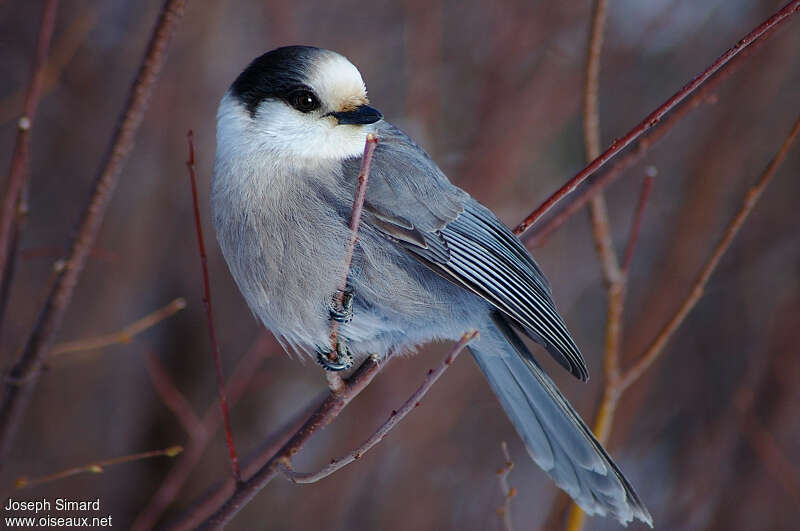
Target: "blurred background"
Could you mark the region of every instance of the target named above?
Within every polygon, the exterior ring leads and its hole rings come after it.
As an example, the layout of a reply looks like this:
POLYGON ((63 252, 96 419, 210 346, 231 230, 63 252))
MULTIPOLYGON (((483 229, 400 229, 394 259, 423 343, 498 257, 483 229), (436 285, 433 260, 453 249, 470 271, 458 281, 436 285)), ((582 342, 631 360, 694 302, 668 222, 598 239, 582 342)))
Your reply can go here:
MULTIPOLYGON (((247 456, 326 390, 323 371, 313 362, 290 359, 252 316, 233 283, 213 237, 207 195, 214 157, 216 104, 233 79, 255 56, 283 44, 312 44, 341 52, 361 69, 374 105, 427 149, 452 180, 514 225, 585 164, 580 113, 591 2, 408 0, 270 1, 189 2, 146 117, 56 342, 73 341, 113 332, 182 296, 188 307, 124 344, 51 356, 0 477, 3 498, 99 497, 117 526, 148 526, 171 519, 230 470, 223 437, 217 431, 193 467, 165 457, 108 467, 104 474, 84 474, 15 492, 13 481, 113 457, 193 442, 154 387, 153 375, 169 378, 200 417, 213 410, 216 388, 202 299, 202 286, 186 167, 186 131, 193 128, 217 330, 227 376, 238 368, 240 397, 232 409, 233 432, 240 455, 247 456), (153 507, 156 491, 181 465, 189 475, 163 513, 153 507)), ((608 447, 662 529, 791 529, 800 517, 800 468, 792 457, 800 451, 800 233, 797 216, 800 187, 800 150, 795 147, 710 281, 706 293, 652 369, 623 396, 608 447)), ((518 492, 510 507, 516 529, 552 528, 558 489, 532 462, 471 358, 464 354, 386 441, 353 465, 314 485, 296 486, 276 477, 236 518, 230 529, 498 529, 502 496, 496 472, 505 462, 500 443, 506 440, 515 467, 507 479, 518 492)), ((780 146, 800 110, 800 20, 792 20, 752 54, 717 90, 713 103, 696 108, 607 192, 615 243, 622 250, 647 166, 658 171, 632 267, 624 320, 623 363, 630 366, 677 308, 748 189, 780 146)), ((9 308, 0 336, 0 366, 9 369, 31 328, 56 262, 66 249, 161 6, 161 0, 70 0, 59 7, 43 97, 33 131, 29 216, 23 232, 9 308)), ((620 0, 610 2, 600 81, 600 124, 604 146, 623 134, 783 3, 745 0, 620 0)), ((593 379, 578 383, 535 351, 587 422, 594 416, 601 389, 606 294, 586 212, 580 212, 533 253, 549 277, 559 307, 587 359, 593 379)), ((429 344, 415 357, 394 360, 330 427, 319 433, 295 459, 297 470, 310 471, 357 446, 407 398, 450 347, 429 344)), ((43 2, 0 1, 0 168, 8 168, 35 46, 43 2)), ((617 522, 591 517, 586 529, 617 529, 617 522)))

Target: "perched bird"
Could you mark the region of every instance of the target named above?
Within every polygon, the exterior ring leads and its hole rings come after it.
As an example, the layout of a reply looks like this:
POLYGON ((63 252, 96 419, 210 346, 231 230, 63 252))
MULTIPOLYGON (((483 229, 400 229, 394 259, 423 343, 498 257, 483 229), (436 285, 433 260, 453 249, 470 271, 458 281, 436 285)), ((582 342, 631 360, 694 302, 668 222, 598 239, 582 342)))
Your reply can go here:
POLYGON ((371 106, 358 68, 336 52, 305 46, 277 48, 256 58, 235 80, 220 102, 217 119, 217 149, 211 191, 213 221, 220 246, 235 281, 253 312, 287 349, 314 356, 328 370, 342 370, 370 356, 412 351, 416 346, 434 340, 457 340, 471 327, 481 335, 469 348, 535 461, 586 513, 613 516, 624 524, 635 518, 652 525, 651 517, 626 478, 521 341, 518 331, 537 342, 572 374, 583 381, 589 377, 584 359, 557 311, 545 275, 520 241, 491 211, 450 182, 424 150, 371 106), (342 308, 332 303, 345 270, 344 256, 356 183, 367 134, 374 133, 378 139, 368 183, 361 226, 342 308), (339 320, 339 349, 331 353, 330 319, 339 320))

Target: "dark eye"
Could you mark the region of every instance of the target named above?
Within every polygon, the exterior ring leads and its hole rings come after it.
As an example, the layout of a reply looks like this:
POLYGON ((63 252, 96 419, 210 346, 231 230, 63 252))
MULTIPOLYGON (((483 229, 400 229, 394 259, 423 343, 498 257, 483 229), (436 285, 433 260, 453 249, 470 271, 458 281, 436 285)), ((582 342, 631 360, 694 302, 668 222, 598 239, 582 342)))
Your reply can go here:
POLYGON ((289 102, 293 107, 303 113, 307 113, 319 108, 321 104, 319 100, 311 91, 305 90, 297 90, 290 95, 289 102))

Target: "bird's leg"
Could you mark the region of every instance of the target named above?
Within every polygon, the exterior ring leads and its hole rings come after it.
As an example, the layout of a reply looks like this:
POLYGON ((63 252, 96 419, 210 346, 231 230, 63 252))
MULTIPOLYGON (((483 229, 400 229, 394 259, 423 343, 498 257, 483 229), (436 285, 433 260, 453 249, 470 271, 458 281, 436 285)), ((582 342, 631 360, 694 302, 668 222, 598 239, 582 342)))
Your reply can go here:
POLYGON ((353 289, 348 285, 344 290, 337 289, 331 297, 329 304, 329 311, 330 319, 342 323, 349 323, 353 317, 353 289), (341 295, 341 304, 339 301, 341 295))
POLYGON ((354 361, 353 357, 349 352, 346 339, 343 336, 339 335, 336 342, 336 348, 335 357, 332 350, 324 350, 318 347, 317 350, 317 361, 325 370, 337 372, 350 369, 353 365, 354 361))

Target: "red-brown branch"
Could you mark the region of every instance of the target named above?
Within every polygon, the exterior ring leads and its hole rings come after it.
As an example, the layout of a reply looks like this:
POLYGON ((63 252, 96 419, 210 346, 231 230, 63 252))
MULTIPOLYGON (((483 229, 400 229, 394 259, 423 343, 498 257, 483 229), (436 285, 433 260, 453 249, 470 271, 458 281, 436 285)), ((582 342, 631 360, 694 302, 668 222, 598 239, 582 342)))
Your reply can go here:
POLYGON ((478 331, 472 330, 464 334, 459 341, 436 369, 431 369, 422 384, 398 410, 394 410, 386 421, 364 443, 344 457, 333 460, 326 466, 316 472, 308 473, 298 473, 291 468, 290 458, 286 458, 281 464, 281 470, 288 479, 295 483, 313 483, 325 478, 358 459, 383 440, 394 427, 398 424, 414 409, 420 405, 421 401, 431 388, 469 343, 478 336, 478 331))
POLYGON ((190 129, 187 134, 188 148, 188 158, 186 163, 190 179, 195 225, 202 271, 204 296, 203 301, 207 318, 207 325, 214 361, 219 399, 225 431, 226 441, 229 451, 233 477, 237 481, 241 481, 241 473, 233 439, 222 364, 215 328, 211 301, 210 286, 206 254, 197 191, 193 137, 193 133, 190 129))
POLYGON ((656 126, 665 115, 681 103, 717 72, 723 70, 734 57, 765 36, 787 20, 800 9, 800 0, 795 0, 789 3, 747 35, 716 60, 706 69, 688 83, 654 111, 623 137, 614 141, 610 147, 555 192, 521 222, 514 230, 515 234, 521 235, 525 232, 556 204, 576 189, 580 184, 647 131, 656 126))
POLYGON ((655 175, 655 168, 650 168, 645 176, 637 205, 632 222, 628 241, 625 251, 622 266, 622 274, 627 277, 638 240, 643 218, 644 211, 653 186, 655 175))
POLYGON ((31 130, 42 91, 42 87, 45 74, 48 52, 54 29, 58 0, 48 0, 44 3, 31 75, 24 101, 23 112, 17 123, 17 134, 7 182, 7 187, 0 217, 0 323, 4 315, 12 279, 18 229, 16 221, 24 214, 23 195, 30 173, 31 130))
POLYGON ((119 121, 100 169, 93 186, 91 196, 82 213, 82 218, 65 265, 59 272, 19 358, 7 377, 5 382, 3 399, 0 405, 0 467, 3 464, 34 385, 38 380, 41 368, 68 307, 87 258, 96 238, 119 175, 131 151, 154 87, 165 62, 167 49, 175 29, 182 16, 186 0, 166 0, 160 14, 135 80, 131 87, 125 109, 119 121))
MULTIPOLYGON (((222 418, 218 400, 207 408, 201 422, 201 430, 191 434, 185 450, 179 457, 147 504, 131 526, 133 530, 145 530, 152 529, 164 511, 175 499, 202 456, 212 437, 221 424, 222 418)), ((264 356, 264 351, 267 347, 267 343, 272 343, 272 339, 265 333, 253 344, 237 363, 229 378, 226 388, 231 409, 244 394, 264 356)), ((171 380, 165 383, 171 389, 170 393, 179 393, 171 380)))
POLYGON ((722 237, 715 247, 711 255, 701 270, 689 293, 673 316, 664 326, 649 346, 632 367, 626 371, 619 384, 617 395, 622 392, 635 382, 652 364, 660 355, 667 343, 702 296, 706 285, 722 257, 728 249, 762 194, 786 156, 793 143, 800 132, 800 118, 799 116, 792 129, 775 156, 761 175, 758 181, 749 190, 738 212, 725 229, 722 237))
MULTIPOLYGON (((343 275, 338 287, 336 298, 337 307, 342 308, 344 294, 346 289, 352 261, 358 239, 358 232, 361 220, 373 155, 378 143, 378 138, 371 132, 367 136, 358 177, 349 227, 351 234, 345 252, 343 275)), ((331 319, 330 334, 332 348, 331 359, 335 360, 337 354, 338 338, 338 321, 331 319)), ((331 388, 337 387, 340 383, 341 378, 336 378, 331 388)))
POLYGON ((164 404, 175 416, 192 439, 206 435, 202 423, 183 393, 179 391, 172 381, 155 353, 149 351, 145 356, 145 366, 149 375, 154 388, 164 404))
POLYGON ((224 484, 201 504, 197 505, 179 521, 170 526, 171 529, 193 529, 199 526, 203 529, 221 529, 261 490, 278 474, 278 465, 283 459, 293 457, 315 433, 332 422, 350 402, 368 385, 381 369, 383 362, 379 363, 374 357, 370 357, 348 378, 344 382, 341 392, 330 392, 327 398, 310 416, 306 421, 277 452, 268 451, 269 457, 261 456, 255 458, 256 461, 264 460, 265 464, 246 480, 237 484, 220 508, 209 517, 214 510, 213 503, 232 489, 231 482, 224 484))

